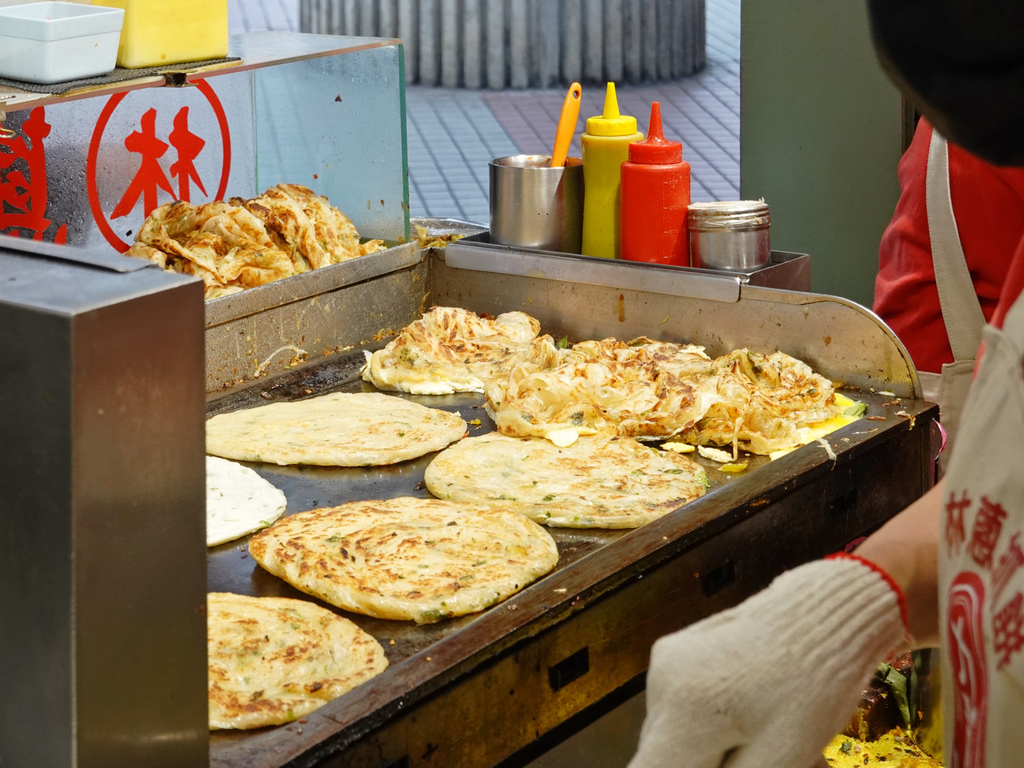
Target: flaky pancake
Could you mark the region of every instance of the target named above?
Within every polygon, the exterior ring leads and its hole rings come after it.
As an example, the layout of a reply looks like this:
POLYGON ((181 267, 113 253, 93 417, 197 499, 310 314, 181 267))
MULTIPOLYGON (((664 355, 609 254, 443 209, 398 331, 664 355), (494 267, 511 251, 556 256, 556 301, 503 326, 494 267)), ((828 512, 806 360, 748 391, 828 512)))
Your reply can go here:
POLYGON ((277 403, 215 416, 206 423, 207 453, 227 458, 270 463, 347 466, 386 465, 418 457, 443 448, 466 433, 466 422, 456 414, 419 405, 397 397, 376 393, 334 393, 298 401, 277 403))
POLYGON ((504 375, 486 383, 487 410, 503 434, 520 437, 545 437, 560 445, 569 445, 580 435, 593 434, 663 440, 695 424, 720 396, 707 385, 711 362, 701 347, 653 341, 643 338, 627 343, 610 340, 582 342, 567 350, 553 350, 549 357, 555 362, 545 368, 530 362, 517 365, 504 375))
POLYGON ((713 363, 712 380, 719 398, 697 423, 682 434, 682 439, 692 444, 703 445, 732 446, 734 457, 739 450, 766 455, 776 451, 795 448, 805 442, 800 429, 811 424, 830 420, 841 414, 843 407, 836 400, 833 383, 816 373, 803 362, 781 352, 765 355, 741 348, 717 359, 713 363))
POLYGON ((228 460, 210 456, 206 456, 206 518, 207 546, 213 546, 233 540, 266 526, 278 519, 286 509, 287 501, 284 493, 249 468, 228 460))
POLYGON ((620 435, 646 440, 676 438, 695 445, 718 445, 765 455, 802 444, 800 428, 839 416, 843 408, 835 402, 833 384, 797 359, 778 351, 767 356, 743 348, 711 361, 700 348, 641 338, 625 343, 610 340, 583 342, 553 353, 554 364, 544 367, 526 361, 514 367, 505 375, 487 382, 487 408, 501 433, 519 437, 542 436, 559 445, 569 445, 581 435, 620 435))
POLYGON ((151 260, 166 270, 199 276, 204 282, 207 300, 222 296, 384 249, 381 239, 362 242, 349 217, 328 204, 327 199, 300 185, 280 184, 251 200, 233 198, 229 201, 215 201, 197 206, 185 201, 177 201, 160 206, 148 216, 127 254, 151 260))
POLYGON ((499 374, 503 369, 531 357, 540 326, 537 320, 521 312, 509 312, 492 319, 479 316, 464 309, 448 307, 435 307, 405 328, 384 349, 373 352, 363 370, 363 378, 381 389, 433 395, 460 392, 482 392, 486 381, 499 374))
POLYGON ((356 501, 332 508, 317 509, 289 516, 252 537, 248 551, 261 566, 301 590, 341 608, 381 618, 411 620, 421 624, 479 611, 503 600, 552 569, 558 560, 556 545, 546 530, 522 515, 502 507, 418 498, 399 498, 382 501, 356 501))
POLYGON ((384 651, 376 640, 353 623, 309 601, 269 597, 260 598, 226 593, 210 593, 207 598, 209 729, 248 729, 290 722, 304 716, 383 671, 388 666, 384 651))
POLYGON ((705 494, 708 478, 701 467, 681 454, 649 448, 630 438, 583 437, 563 449, 541 438, 521 439, 495 433, 465 439, 441 452, 425 470, 425 483, 430 492, 441 499, 508 504, 539 523, 555 527, 633 528, 646 524, 705 494))

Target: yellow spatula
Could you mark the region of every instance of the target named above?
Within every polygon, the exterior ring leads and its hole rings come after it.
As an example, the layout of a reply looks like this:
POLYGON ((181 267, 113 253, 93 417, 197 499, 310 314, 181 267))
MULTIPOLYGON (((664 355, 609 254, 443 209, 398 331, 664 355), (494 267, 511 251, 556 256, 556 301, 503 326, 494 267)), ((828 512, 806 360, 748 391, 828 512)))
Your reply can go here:
POLYGON ((569 89, 562 107, 560 118, 558 123, 550 167, 563 167, 566 161, 570 145, 574 135, 580 109, 580 103, 582 90, 580 84, 574 82, 569 89))

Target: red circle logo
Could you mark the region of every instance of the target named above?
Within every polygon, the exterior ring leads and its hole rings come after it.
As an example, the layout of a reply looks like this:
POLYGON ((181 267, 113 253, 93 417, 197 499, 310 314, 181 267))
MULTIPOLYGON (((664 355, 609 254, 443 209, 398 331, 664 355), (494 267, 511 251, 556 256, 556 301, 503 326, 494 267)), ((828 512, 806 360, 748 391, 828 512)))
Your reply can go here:
POLYGON ((951 583, 947 597, 947 645, 953 679, 951 683, 954 691, 954 744, 946 745, 948 765, 954 768, 985 768, 985 742, 988 696, 988 679, 985 658, 984 632, 982 628, 985 588, 980 576, 971 572, 961 572, 951 583))
MULTIPOLYGON (((98 162, 104 136, 113 115, 128 94, 119 92, 109 98, 98 119, 91 138, 86 165, 86 178, 88 198, 93 219, 106 240, 122 254, 130 247, 114 230, 112 221, 129 215, 142 203, 144 215, 148 216, 158 205, 161 194, 165 199, 191 201, 193 187, 204 196, 209 196, 195 162, 206 146, 206 141, 194 133, 189 125, 189 106, 180 106, 173 119, 173 126, 165 141, 157 135, 157 110, 151 107, 143 113, 136 128, 123 141, 124 148, 137 157, 135 174, 124 190, 118 190, 119 197, 109 214, 104 209, 99 191, 98 162), (160 161, 172 148, 176 158, 166 173, 160 161)), ((214 199, 223 199, 227 188, 231 162, 231 142, 227 117, 219 98, 205 79, 196 82, 197 91, 203 95, 216 120, 222 146, 220 176, 214 199)))

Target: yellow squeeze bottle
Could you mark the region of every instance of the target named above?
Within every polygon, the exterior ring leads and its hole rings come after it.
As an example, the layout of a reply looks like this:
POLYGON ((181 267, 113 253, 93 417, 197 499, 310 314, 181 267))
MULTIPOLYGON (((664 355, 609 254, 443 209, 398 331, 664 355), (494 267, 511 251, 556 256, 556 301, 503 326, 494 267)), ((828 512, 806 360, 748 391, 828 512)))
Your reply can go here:
POLYGON ((584 181, 584 201, 582 251, 583 255, 618 258, 620 254, 620 170, 622 163, 628 160, 629 144, 645 139, 643 133, 637 131, 636 117, 620 115, 614 83, 608 82, 602 116, 588 117, 585 132, 581 135, 584 181))

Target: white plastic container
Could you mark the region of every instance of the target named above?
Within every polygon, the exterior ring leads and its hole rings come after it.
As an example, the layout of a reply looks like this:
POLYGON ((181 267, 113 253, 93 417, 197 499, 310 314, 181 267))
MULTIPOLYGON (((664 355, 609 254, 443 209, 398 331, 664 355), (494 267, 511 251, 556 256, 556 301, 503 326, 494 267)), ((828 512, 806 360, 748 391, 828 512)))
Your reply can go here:
POLYGON ((0 8, 0 76, 37 83, 48 84, 106 74, 114 69, 124 14, 123 10, 64 2, 43 2, 0 8))

